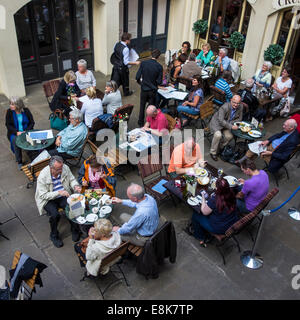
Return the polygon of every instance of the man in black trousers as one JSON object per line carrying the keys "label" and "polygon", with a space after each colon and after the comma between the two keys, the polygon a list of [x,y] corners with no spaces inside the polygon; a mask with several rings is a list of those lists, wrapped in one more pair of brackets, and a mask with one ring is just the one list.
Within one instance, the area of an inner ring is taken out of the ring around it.
{"label": "man in black trousers", "polygon": [[137,82],[141,85],[140,104],[140,110],[138,124],[140,127],[144,127],[144,122],[145,108],[147,101],[151,105],[155,105],[157,91],[158,87],[162,84],[163,78],[163,69],[161,65],[157,61],[161,53],[158,49],[152,50],[152,58],[148,60],[142,62],[138,71],[136,77]]}
{"label": "man in black trousers", "polygon": [[118,86],[122,85],[123,89],[124,96],[130,96],[134,92],[129,90],[129,72],[128,65],[139,65],[141,61],[129,62],[129,56],[130,50],[128,46],[130,45],[131,35],[130,33],[123,33],[122,38],[121,36],[121,41],[116,44],[114,48],[114,51],[111,57],[111,63],[113,64],[113,68],[111,78],[113,80],[117,83]]}

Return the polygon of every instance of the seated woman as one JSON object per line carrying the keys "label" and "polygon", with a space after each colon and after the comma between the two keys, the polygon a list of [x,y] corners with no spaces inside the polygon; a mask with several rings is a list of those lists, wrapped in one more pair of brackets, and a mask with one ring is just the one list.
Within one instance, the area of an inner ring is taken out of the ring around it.
{"label": "seated woman", "polygon": [[87,67],[87,61],[83,59],[81,59],[77,62],[78,70],[77,72],[76,70],[76,78],[77,76],[76,82],[78,86],[82,93],[83,94],[87,93],[85,91],[85,90],[90,87],[94,87],[95,90],[96,88],[96,80],[92,72],[93,71],[88,70]]}
{"label": "seated woman", "polygon": [[206,242],[208,242],[210,238],[209,233],[220,234],[224,234],[226,230],[234,224],[238,219],[238,213],[236,205],[236,200],[235,195],[232,189],[231,189],[227,180],[221,178],[216,181],[216,191],[215,189],[216,196],[211,197],[206,203],[204,192],[202,192],[202,197],[201,210],[202,214],[194,211],[192,218],[192,223],[194,230],[194,235],[196,239],[200,240],[200,245],[206,248]]}
{"label": "seated woman", "polygon": [[[215,86],[216,87],[221,90],[225,92],[226,96],[226,102],[230,102],[230,101],[233,96],[233,95],[229,86],[229,82],[230,82],[232,78],[232,74],[231,71],[225,70],[221,75],[221,77],[216,81]],[[214,99],[214,102],[220,105],[224,104],[220,101],[216,99]]]}
{"label": "seated woman", "polygon": [[261,87],[269,88],[271,85],[272,80],[272,76],[270,72],[270,70],[272,67],[273,66],[271,62],[267,61],[265,61],[261,69],[257,70],[256,74],[253,76],[254,82],[255,80],[255,85],[253,89],[255,92],[256,88],[256,87],[263,88]]}
{"label": "seated woman", "polygon": [[35,122],[32,115],[29,109],[24,106],[23,100],[17,97],[13,97],[9,99],[10,107],[6,113],[6,118],[7,136],[10,142],[12,151],[15,155],[16,161],[18,165],[20,171],[23,164],[22,159],[22,150],[16,144],[16,137],[20,135],[27,130],[33,130]]}
{"label": "seated woman", "polygon": [[70,71],[66,72],[64,76],[64,78],[60,83],[59,87],[57,91],[54,95],[50,105],[50,108],[53,112],[57,109],[63,109],[67,117],[72,109],[68,106],[68,101],[71,99],[71,95],[76,95],[76,97],[80,97],[81,95],[81,91],[76,83],[77,78],[75,74],[71,69]]}
{"label": "seated woman", "polygon": [[116,109],[117,109],[122,106],[122,99],[120,91],[119,91],[117,83],[113,80],[106,82],[105,93],[103,100],[102,99],[102,104],[107,106],[107,114],[114,114]]}
{"label": "seated woman", "polygon": [[192,51],[191,49],[191,45],[189,41],[186,41],[182,43],[182,47],[178,52],[178,56],[180,56],[182,54],[186,55],[188,57]]}
{"label": "seated woman", "polygon": [[82,107],[80,111],[84,114],[85,123],[88,128],[91,128],[93,120],[104,113],[103,112],[102,102],[98,97],[97,99],[96,91],[94,87],[90,87],[86,89],[86,95],[77,99],[83,103]]}
{"label": "seated woman", "polygon": [[174,62],[172,67],[170,71],[170,81],[173,85],[177,83],[177,78],[180,74],[181,72],[182,66],[186,61],[188,58],[188,56],[184,54],[181,54]]}
{"label": "seated woman", "polygon": [[272,87],[274,91],[274,96],[280,98],[281,98],[277,106],[271,111],[272,115],[275,115],[280,112],[280,111],[285,105],[289,97],[290,89],[292,88],[292,84],[293,84],[291,77],[290,79],[291,69],[289,68],[284,68],[282,72],[281,77],[279,77],[273,85]]}
{"label": "seated woman", "polygon": [[183,120],[182,125],[184,126],[188,121],[187,117],[181,114],[181,112],[184,112],[193,115],[198,115],[200,111],[200,108],[203,103],[204,99],[204,96],[202,88],[201,76],[194,76],[192,82],[192,87],[190,90],[187,101],[177,107],[177,110],[180,116]]}
{"label": "seated woman", "polygon": [[78,181],[84,188],[93,189],[104,189],[108,192],[111,197],[115,197],[116,179],[113,170],[108,160],[103,165],[99,164],[95,155],[94,155],[89,159],[85,160],[78,172]]}
{"label": "seated woman", "polygon": [[209,43],[206,43],[202,45],[202,50],[196,58],[197,63],[201,63],[199,64],[204,67],[210,65],[211,59],[213,56],[214,55],[211,49],[211,47]]}
{"label": "seated woman", "polygon": [[89,237],[85,239],[81,242],[76,243],[74,246],[75,252],[77,253],[80,263],[81,267],[86,267],[86,276],[92,276],[96,277],[100,272],[103,276],[109,272],[109,266],[101,267],[101,263],[104,257],[117,248],[121,245],[121,238],[120,234],[116,231],[112,231],[113,227],[110,221],[106,219],[99,219],[94,223],[94,227],[90,228],[89,233]]}

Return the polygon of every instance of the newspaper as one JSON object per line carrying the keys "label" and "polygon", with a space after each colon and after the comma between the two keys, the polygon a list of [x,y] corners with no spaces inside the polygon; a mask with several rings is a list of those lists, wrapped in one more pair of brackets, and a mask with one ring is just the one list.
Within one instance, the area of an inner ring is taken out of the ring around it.
{"label": "newspaper", "polygon": [[[129,56],[129,62],[135,62],[140,58],[136,51],[134,49],[130,49]],[[128,68],[132,67],[130,66],[132,65],[128,65]]]}
{"label": "newspaper", "polygon": [[249,144],[248,143],[249,150],[256,154],[260,155],[260,153],[261,153],[267,150],[267,149],[266,145],[265,147],[261,145],[262,141],[256,141],[256,142]]}

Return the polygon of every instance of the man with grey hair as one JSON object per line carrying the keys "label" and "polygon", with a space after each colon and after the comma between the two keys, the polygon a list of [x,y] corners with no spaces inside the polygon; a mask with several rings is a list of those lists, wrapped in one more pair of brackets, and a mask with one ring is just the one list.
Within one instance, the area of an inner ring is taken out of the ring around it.
{"label": "man with grey hair", "polygon": [[193,79],[192,78],[195,76],[201,76],[202,72],[202,68],[198,66],[198,65],[196,62],[196,55],[193,53],[192,52],[189,56],[188,60],[182,67],[182,72],[181,76],[189,78]]}
{"label": "man with grey hair", "polygon": [[[67,204],[67,198],[73,193],[72,190],[78,193],[81,193],[81,187],[71,172],[68,166],[63,164],[63,159],[59,156],[53,156],[50,160],[50,164],[41,171],[38,177],[35,198],[40,215],[47,214],[49,217],[49,221],[51,230],[50,235],[50,239],[53,243],[55,247],[62,247],[63,243],[59,236],[57,227],[61,216],[59,209],[64,209]],[[80,234],[78,225],[69,220],[71,225],[72,239],[75,242],[79,240]]]}
{"label": "man with grey hair", "polygon": [[231,64],[229,57],[227,56],[228,52],[229,51],[225,48],[220,48],[219,50],[219,54],[216,60],[216,64],[219,66],[221,73],[225,70],[231,71],[230,62]]}
{"label": "man with grey hair", "polygon": [[58,133],[55,144],[57,148],[49,151],[50,156],[59,155],[65,159],[70,159],[74,157],[78,157],[82,149],[88,133],[88,130],[86,126],[82,121],[83,117],[80,110],[75,110],[70,113],[69,119],[70,121],[70,125],[62,131]]}
{"label": "man with grey hair", "polygon": [[241,96],[241,100],[243,104],[244,109],[243,120],[246,121],[251,121],[252,117],[253,117],[260,122],[263,120],[266,115],[266,111],[264,108],[260,108],[258,99],[252,93],[252,89],[255,83],[254,79],[251,78],[246,80],[246,87],[245,89],[241,89],[238,91],[238,95]]}
{"label": "man with grey hair", "polygon": [[94,87],[96,90],[96,80],[92,72],[93,71],[88,70],[87,67],[87,61],[83,59],[81,59],[77,62],[78,70],[76,73],[76,82],[78,86],[83,93],[85,93],[85,89],[86,89],[89,87]]}
{"label": "man with grey hair", "polygon": [[132,216],[126,213],[121,214],[120,218],[123,223],[122,227],[114,227],[113,230],[119,232],[123,241],[128,241],[133,244],[139,246],[144,246],[145,243],[155,232],[158,229],[160,222],[156,200],[149,195],[144,193],[144,189],[140,185],[132,183],[127,189],[127,195],[130,200],[123,200],[116,197],[112,198],[113,203],[123,204],[129,207],[136,208],[135,212]]}

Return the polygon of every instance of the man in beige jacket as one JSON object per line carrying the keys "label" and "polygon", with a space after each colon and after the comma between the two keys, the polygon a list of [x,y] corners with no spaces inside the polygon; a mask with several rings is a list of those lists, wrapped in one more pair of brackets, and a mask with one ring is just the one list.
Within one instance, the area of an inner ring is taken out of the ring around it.
{"label": "man in beige jacket", "polygon": [[[59,156],[53,156],[50,161],[50,164],[41,171],[37,181],[37,186],[35,196],[36,202],[40,215],[46,214],[50,217],[49,220],[51,229],[50,238],[55,246],[59,248],[63,246],[63,243],[59,236],[57,228],[61,215],[58,210],[60,208],[64,209],[67,204],[67,198],[73,193],[72,190],[78,193],[81,191],[81,187],[71,172],[68,166],[63,164],[63,159]],[[72,239],[74,241],[78,241],[80,237],[80,234],[78,225],[69,220],[71,225]]]}

